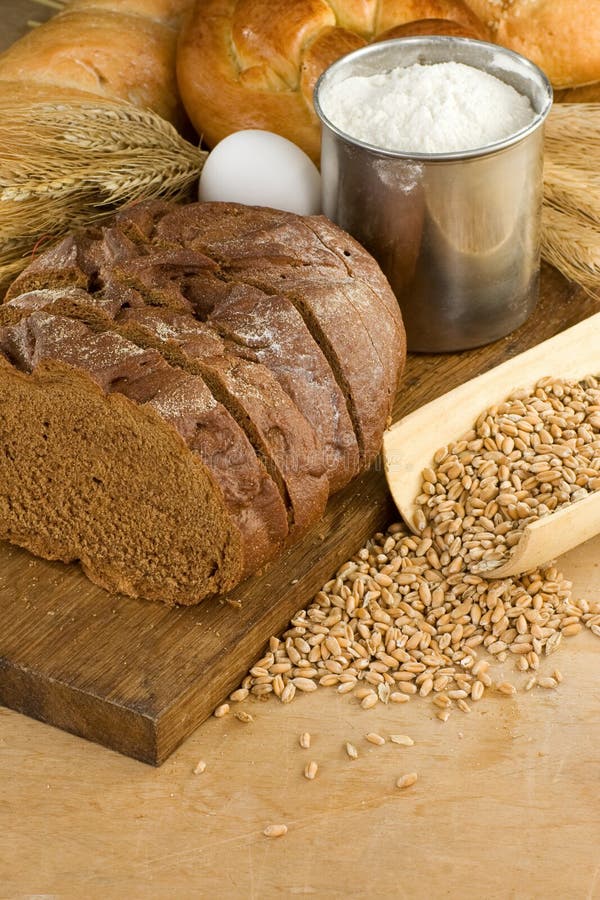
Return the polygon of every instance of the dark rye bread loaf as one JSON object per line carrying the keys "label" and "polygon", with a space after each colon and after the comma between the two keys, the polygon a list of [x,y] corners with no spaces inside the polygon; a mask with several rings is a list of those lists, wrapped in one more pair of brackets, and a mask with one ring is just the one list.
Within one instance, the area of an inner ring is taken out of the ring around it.
{"label": "dark rye bread loaf", "polygon": [[[399,308],[392,291],[375,264],[365,265],[359,275],[352,274],[353,258],[371,259],[362,247],[324,217],[300,217],[288,212],[233,204],[190,204],[161,217],[153,226],[153,240],[163,246],[194,249],[217,263],[219,277],[229,282],[251,285],[272,296],[283,296],[293,303],[325,355],[344,393],[357,438],[362,463],[367,466],[379,452],[382,432],[381,425],[390,413],[401,367],[406,355],[405,335]],[[206,270],[192,281],[189,293],[192,300],[199,281],[206,281],[210,274]]]}
{"label": "dark rye bread loaf", "polygon": [[329,495],[329,484],[326,476],[323,446],[312,428],[269,370],[260,365],[228,355],[218,334],[191,316],[157,307],[128,308],[111,320],[106,310],[94,308],[94,296],[75,289],[58,301],[49,299],[45,291],[36,291],[22,296],[4,306],[4,322],[17,321],[22,314],[14,314],[25,301],[27,311],[45,309],[58,314],[69,314],[96,326],[110,327],[138,347],[159,349],[166,360],[194,375],[200,375],[214,396],[240,425],[262,463],[277,485],[288,514],[290,537],[294,537],[321,516]]}
{"label": "dark rye bread loaf", "polygon": [[[112,320],[110,316],[117,304],[94,306],[95,296],[81,292],[76,304],[81,308],[80,316],[90,322],[110,327],[113,323],[124,336],[143,346],[160,348],[169,360],[195,374],[200,374],[213,393],[245,431],[257,454],[277,484],[289,513],[290,533],[293,537],[319,518],[324,510],[329,494],[323,446],[312,427],[269,369],[260,364],[227,354],[223,342],[216,331],[192,317],[161,307],[141,307],[119,311]],[[53,312],[75,312],[71,303],[54,303]],[[44,296],[37,292],[40,301],[37,308],[47,306]]]}
{"label": "dark rye bread loaf", "polygon": [[[86,340],[112,337],[142,353],[154,353],[170,371],[199,382],[243,436],[268,484],[279,493],[279,515],[266,519],[268,536],[255,568],[282,546],[286,529],[290,540],[320,517],[328,494],[347,483],[378,451],[405,355],[404,333],[397,303],[377,266],[360,246],[321,216],[306,219],[279,211],[228,204],[195,204],[185,207],[149,202],[117,215],[111,226],[75,234],[38,258],[14,283],[0,312],[3,336],[15,325],[29,335],[40,327],[32,311],[44,309],[50,323],[55,315],[86,329]],[[80,377],[78,349],[52,348],[47,336],[36,340],[38,365],[74,364]],[[201,596],[175,592],[166,599],[176,602],[196,602]],[[198,448],[209,435],[209,426],[198,430]],[[281,529],[281,510],[288,520]]]}
{"label": "dark rye bread loaf", "polygon": [[79,560],[91,580],[111,590],[172,603],[195,603],[209,594],[225,592],[277,553],[286,539],[287,519],[279,492],[239,427],[199,378],[169,366],[157,351],[140,349],[115,333],[93,333],[83,322],[36,311],[15,324],[0,327],[0,417],[2,441],[0,456],[0,536],[48,559]]}

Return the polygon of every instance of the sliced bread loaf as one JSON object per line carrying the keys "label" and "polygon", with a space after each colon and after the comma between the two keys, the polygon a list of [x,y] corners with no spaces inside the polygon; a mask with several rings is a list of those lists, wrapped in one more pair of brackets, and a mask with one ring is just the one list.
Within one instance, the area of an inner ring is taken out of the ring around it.
{"label": "sliced bread loaf", "polygon": [[195,603],[209,594],[225,592],[273,556],[283,545],[287,532],[287,517],[280,493],[237,424],[200,379],[170,366],[157,351],[140,349],[115,333],[94,333],[82,322],[38,312],[0,329],[0,536],[49,559],[79,560],[91,580],[109,589],[172,603]]}
{"label": "sliced bread loaf", "polygon": [[[320,518],[328,495],[345,484],[377,455],[406,353],[400,309],[379,269],[362,248],[325,219],[233,204],[193,204],[183,207],[160,202],[140,204],[118,214],[111,225],[74,234],[36,260],[14,283],[0,312],[0,390],[9,411],[2,426],[8,438],[17,396],[21,396],[27,420],[12,444],[24,493],[11,480],[11,457],[4,461],[7,488],[0,501],[0,534],[49,558],[80,559],[94,581],[131,594],[180,603],[196,602],[208,594],[227,590]],[[76,457],[68,509],[75,514],[64,529],[63,481],[68,475],[59,464],[54,488],[51,466],[54,454],[68,455],[70,433]],[[145,447],[121,438],[124,415],[158,433],[153,467]],[[140,509],[145,517],[144,490],[158,510],[136,548],[133,520]],[[35,491],[26,476],[40,447],[49,448],[40,477],[49,490]],[[171,447],[178,446],[189,509],[175,487]],[[89,481],[97,458],[115,477]],[[77,394],[76,422],[67,410],[67,392]],[[175,510],[179,503],[184,529],[176,535]],[[169,474],[161,485],[163,449]],[[88,408],[94,425],[80,429]],[[118,479],[130,477],[120,499]],[[45,430],[45,421],[54,423],[51,442]],[[190,536],[204,531],[195,548]],[[51,417],[36,413],[41,402]],[[201,487],[193,487],[196,469]],[[65,435],[57,434],[64,417]]]}

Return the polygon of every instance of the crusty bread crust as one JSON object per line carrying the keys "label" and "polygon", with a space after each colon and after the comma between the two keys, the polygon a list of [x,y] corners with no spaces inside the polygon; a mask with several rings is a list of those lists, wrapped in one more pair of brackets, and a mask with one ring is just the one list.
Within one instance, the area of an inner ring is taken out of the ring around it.
{"label": "crusty bread crust", "polygon": [[325,68],[341,56],[387,34],[390,29],[418,20],[443,20],[453,22],[455,30],[482,38],[489,36],[486,28],[463,0],[358,0],[287,0],[275,9],[265,0],[200,0],[184,24],[180,37],[177,58],[177,73],[180,92],[190,119],[209,147],[234,131],[245,128],[261,128],[277,132],[294,141],[318,163],[320,147],[320,129],[311,98],[316,81]]}
{"label": "crusty bread crust", "polygon": [[495,0],[465,0],[472,9],[490,29],[496,42],[520,53],[533,61],[542,68],[557,89],[586,85],[600,80],[600,0],[512,0],[506,3]]}
{"label": "crusty bread crust", "polygon": [[[225,513],[241,531],[241,579],[321,517],[328,495],[343,486],[378,454],[407,350],[399,307],[379,268],[362,247],[322,217],[302,217],[273,209],[219,203],[181,206],[155,201],[118,213],[112,225],[71,235],[36,259],[14,282],[0,311],[0,353],[28,374],[49,359],[85,372],[108,393],[119,392],[130,401],[156,407],[152,384],[163,398],[158,410],[208,467],[210,477],[223,493]],[[173,602],[193,602],[179,587],[172,596]],[[254,470],[244,455],[251,454]]]}
{"label": "crusty bread crust", "polygon": [[182,126],[185,120],[177,89],[175,74],[175,59],[177,35],[181,17],[192,0],[74,0],[65,10],[26,34],[0,55],[0,82],[17,82],[20,86],[35,85],[38,93],[50,100],[67,99],[75,92],[128,101],[141,108],[149,108],[177,126]]}

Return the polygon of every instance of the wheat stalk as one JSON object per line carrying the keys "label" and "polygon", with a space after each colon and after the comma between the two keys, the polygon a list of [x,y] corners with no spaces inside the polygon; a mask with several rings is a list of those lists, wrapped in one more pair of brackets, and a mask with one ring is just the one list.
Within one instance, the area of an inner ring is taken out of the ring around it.
{"label": "wheat stalk", "polygon": [[564,211],[546,203],[543,210],[542,251],[543,258],[553,265],[567,277],[583,286],[593,295],[600,299],[600,226],[584,222]]}
{"label": "wheat stalk", "polygon": [[570,166],[594,169],[594,155],[597,162],[600,151],[600,103],[595,103],[554,104],[545,126],[545,149],[552,157],[555,162]]}
{"label": "wheat stalk", "polygon": [[[48,99],[42,88],[35,87],[25,93],[16,87],[2,91],[0,102],[0,284],[4,286],[26,266],[37,248],[61,237],[66,231],[106,219],[119,207],[138,200],[158,198],[182,200],[190,199],[206,155],[179,136],[173,127],[155,114],[122,102],[66,91],[63,99]],[[542,256],[569,278],[583,285],[587,290],[600,296],[600,104],[562,104],[555,106],[546,123]]]}
{"label": "wheat stalk", "polygon": [[582,285],[589,292],[600,299],[600,104],[557,104],[547,119],[545,132],[544,199],[542,226],[542,256],[568,278]]}
{"label": "wheat stalk", "polygon": [[125,204],[144,199],[189,200],[206,157],[205,153],[183,139],[172,126],[157,115],[125,103],[97,97],[68,95],[64,101],[43,99],[39,94],[30,99],[18,91],[5,90],[0,97],[0,280],[4,286],[26,266],[37,247],[57,239],[69,230],[101,221]]}

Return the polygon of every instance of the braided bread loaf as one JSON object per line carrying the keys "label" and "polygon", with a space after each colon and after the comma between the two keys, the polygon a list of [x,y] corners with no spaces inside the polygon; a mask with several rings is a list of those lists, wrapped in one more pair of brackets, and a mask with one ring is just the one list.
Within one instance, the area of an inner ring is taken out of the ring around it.
{"label": "braided bread loaf", "polygon": [[420,33],[421,27],[430,27],[430,34],[443,32],[482,39],[489,39],[489,31],[462,0],[290,0],[278,7],[276,15],[265,0],[200,0],[183,27],[178,48],[177,70],[180,92],[189,117],[209,147],[232,132],[244,128],[262,128],[280,133],[302,147],[317,162],[319,157],[320,129],[312,101],[314,86],[322,71],[336,59],[373,41]]}
{"label": "braided bread loaf", "polygon": [[192,0],[71,0],[67,8],[39,27],[29,32],[0,55],[0,82],[11,82],[26,92],[30,85],[36,85],[38,99],[43,85],[49,100],[73,97],[73,91],[128,101],[141,108],[149,108],[179,127],[185,119],[176,87],[175,64],[176,41],[182,15]]}
{"label": "braided bread loaf", "polygon": [[[311,102],[315,81],[326,67],[341,56],[374,41],[420,34],[445,34],[498,42],[527,56],[543,68],[557,88],[586,84],[600,79],[600,0],[378,0],[288,0],[274,12],[267,0],[198,0],[182,31],[178,48],[177,73],[181,95],[190,119],[209,147],[239,128],[263,128],[277,132],[296,142],[317,161],[319,156],[319,125]],[[589,99],[589,91],[580,98]]]}

